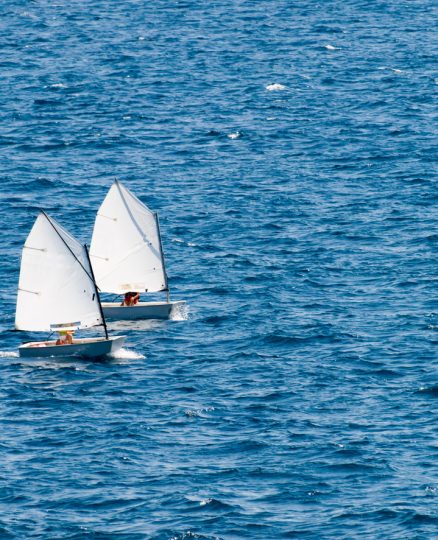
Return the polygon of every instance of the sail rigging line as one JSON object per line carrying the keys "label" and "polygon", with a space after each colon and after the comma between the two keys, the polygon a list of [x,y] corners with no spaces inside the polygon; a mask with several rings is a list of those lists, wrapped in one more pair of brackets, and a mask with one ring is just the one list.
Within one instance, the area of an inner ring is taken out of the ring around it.
{"label": "sail rigging line", "polygon": [[[74,258],[79,264],[90,279],[97,288],[97,286],[93,277],[86,269],[76,255],[72,250],[53,223],[50,218],[43,209],[40,209],[41,213],[45,216],[48,221],[69,251],[73,256]],[[90,268],[92,272],[92,269],[91,262],[89,260],[90,266]]]}
{"label": "sail rigging line", "polygon": [[106,338],[108,341],[108,332],[106,322],[103,311],[101,303],[97,285],[95,281],[93,269],[91,263],[90,257],[87,245],[85,243],[84,246],[87,257],[90,267],[92,276],[92,280],[94,287],[99,309],[101,316]]}
{"label": "sail rigging line", "polygon": [[[152,253],[157,257],[159,256],[149,239],[144,235],[143,231],[131,211],[123,193],[118,179],[115,179],[115,183],[118,189],[120,196],[128,214],[140,235],[144,242],[146,242],[151,250]],[[137,198],[132,194],[131,194],[135,200]],[[146,207],[149,212],[153,213]],[[139,201],[142,205],[141,201]]]}

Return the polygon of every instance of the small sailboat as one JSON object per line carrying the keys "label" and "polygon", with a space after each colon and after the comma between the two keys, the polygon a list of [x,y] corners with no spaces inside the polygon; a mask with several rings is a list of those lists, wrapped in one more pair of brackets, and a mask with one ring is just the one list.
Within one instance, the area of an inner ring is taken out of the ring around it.
{"label": "small sailboat", "polygon": [[165,266],[158,217],[120,182],[116,180],[111,187],[97,213],[90,248],[90,254],[98,288],[102,292],[128,296],[142,293],[167,292],[166,301],[145,302],[140,301],[134,305],[121,305],[121,302],[102,302],[103,311],[107,318],[123,320],[144,319],[161,319],[168,318],[172,310],[186,302],[180,301],[170,301],[168,283]]}
{"label": "small sailboat", "polygon": [[102,325],[106,336],[81,339],[67,339],[51,340],[33,342],[22,344],[19,348],[19,354],[26,357],[75,356],[98,357],[120,349],[126,336],[109,337],[88,253],[87,247],[82,245],[51,217],[41,210],[25,242],[22,253],[16,310],[15,329],[23,331],[58,332],[66,337],[78,329]]}

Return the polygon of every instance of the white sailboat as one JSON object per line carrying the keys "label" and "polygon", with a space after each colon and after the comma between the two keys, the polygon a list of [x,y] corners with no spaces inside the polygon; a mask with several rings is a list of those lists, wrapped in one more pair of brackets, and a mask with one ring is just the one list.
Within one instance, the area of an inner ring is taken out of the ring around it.
{"label": "white sailboat", "polygon": [[168,284],[164,261],[158,217],[120,182],[116,180],[111,187],[97,213],[90,248],[90,254],[97,285],[101,292],[123,295],[129,292],[150,293],[163,291],[167,293],[166,301],[148,302],[141,301],[131,306],[121,305],[121,302],[102,302],[103,311],[107,318],[123,320],[144,319],[159,319],[168,318],[172,309],[185,303],[181,301],[170,301]]}
{"label": "white sailboat", "polygon": [[125,336],[109,337],[86,246],[82,245],[52,218],[41,210],[23,247],[17,299],[15,325],[16,330],[66,333],[77,329],[103,325],[105,330],[105,337],[99,338],[74,339],[72,343],[56,345],[56,340],[39,341],[22,344],[19,348],[19,354],[26,357],[75,356],[97,357],[116,351],[122,346]]}

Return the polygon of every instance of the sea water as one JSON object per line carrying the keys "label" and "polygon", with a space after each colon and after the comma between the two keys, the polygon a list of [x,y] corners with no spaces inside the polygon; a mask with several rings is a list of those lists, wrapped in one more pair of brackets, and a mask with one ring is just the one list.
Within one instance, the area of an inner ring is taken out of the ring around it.
{"label": "sea water", "polygon": [[[437,302],[436,67],[437,11],[433,1],[344,2],[215,0],[210,2],[151,0],[2,1],[0,7],[1,310],[0,319],[0,537],[6,539],[228,540],[247,539],[437,539]],[[128,334],[125,349],[100,362],[69,359],[19,359],[18,343],[35,335],[12,333],[21,248],[41,206],[83,242],[89,242],[96,210],[116,176],[149,206],[159,212],[172,299],[187,300],[188,309],[171,320],[129,325],[110,323],[111,332]]]}

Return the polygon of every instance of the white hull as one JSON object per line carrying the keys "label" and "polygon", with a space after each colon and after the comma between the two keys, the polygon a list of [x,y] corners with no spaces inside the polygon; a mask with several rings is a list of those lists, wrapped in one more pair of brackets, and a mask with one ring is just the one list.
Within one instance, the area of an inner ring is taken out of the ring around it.
{"label": "white hull", "polygon": [[56,341],[32,342],[24,344],[19,347],[19,355],[22,357],[67,357],[71,356],[90,357],[100,357],[116,351],[122,347],[126,336],[116,336],[107,338],[97,338],[75,339],[73,344],[61,345],[56,345]]}
{"label": "white hull", "polygon": [[177,301],[175,302],[140,302],[134,306],[121,306],[120,303],[115,303],[103,302],[102,305],[104,315],[106,319],[127,320],[152,319],[168,319],[173,308],[184,304],[184,301]]}

